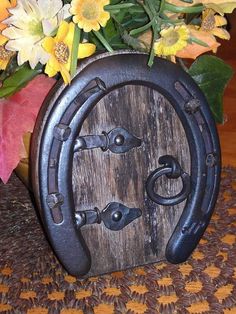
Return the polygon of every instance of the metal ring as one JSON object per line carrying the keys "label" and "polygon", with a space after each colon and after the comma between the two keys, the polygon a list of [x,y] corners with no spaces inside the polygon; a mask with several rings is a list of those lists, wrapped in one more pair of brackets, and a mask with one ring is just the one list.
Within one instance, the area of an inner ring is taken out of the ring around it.
{"label": "metal ring", "polygon": [[[174,196],[169,197],[165,197],[161,196],[155,192],[155,186],[157,179],[163,175],[165,175],[169,178],[171,178],[171,174],[173,173],[173,167],[167,166],[165,166],[158,168],[150,174],[147,180],[146,185],[146,190],[149,197],[152,201],[160,205],[170,206],[175,205],[180,203],[186,199],[190,192],[190,179],[189,175],[181,170],[179,176],[174,175],[174,179],[175,178],[181,177],[183,186],[182,190],[176,195]],[[176,164],[176,165],[180,167],[177,161],[172,157]]]}

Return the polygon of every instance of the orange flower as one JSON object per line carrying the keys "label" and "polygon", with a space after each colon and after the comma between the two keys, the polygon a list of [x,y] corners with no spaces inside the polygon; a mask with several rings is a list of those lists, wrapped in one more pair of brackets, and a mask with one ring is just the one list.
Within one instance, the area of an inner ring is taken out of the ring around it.
{"label": "orange flower", "polygon": [[0,3],[0,45],[6,44],[7,38],[1,34],[2,30],[4,30],[7,26],[3,23],[2,23],[5,19],[9,17],[10,13],[9,13],[8,9],[12,8],[16,6],[16,0],[1,0]]}
{"label": "orange flower", "polygon": [[225,26],[227,24],[227,20],[224,17],[217,14],[211,9],[207,9],[203,11],[202,16],[202,23],[200,29],[200,30],[205,31],[212,34],[213,35],[222,39],[230,40],[230,35],[227,30],[221,27],[221,26]]}
{"label": "orange flower", "polygon": [[176,56],[180,58],[186,58],[195,59],[200,55],[204,53],[210,51],[214,51],[212,52],[216,53],[217,49],[220,45],[221,44],[216,41],[216,39],[213,35],[208,32],[203,31],[195,29],[196,28],[190,28],[190,38],[193,37],[207,44],[208,46],[206,47],[199,44],[195,43],[188,44],[185,48],[178,52],[177,52]]}

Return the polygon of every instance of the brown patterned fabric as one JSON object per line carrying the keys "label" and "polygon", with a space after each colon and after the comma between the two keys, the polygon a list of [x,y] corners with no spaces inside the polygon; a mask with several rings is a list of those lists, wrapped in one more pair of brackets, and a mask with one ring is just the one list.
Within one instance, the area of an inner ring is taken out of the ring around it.
{"label": "brown patterned fabric", "polygon": [[236,169],[230,168],[224,168],[222,175],[221,191],[214,216],[201,242],[189,260],[181,265],[174,265],[164,262],[99,277],[81,280],[68,275],[62,268],[54,256],[46,241],[27,191],[14,175],[8,185],[0,185],[0,313],[33,314],[112,314],[131,314],[142,313],[151,314],[158,313],[169,314],[176,313],[183,314],[187,313],[226,314],[236,313]]}

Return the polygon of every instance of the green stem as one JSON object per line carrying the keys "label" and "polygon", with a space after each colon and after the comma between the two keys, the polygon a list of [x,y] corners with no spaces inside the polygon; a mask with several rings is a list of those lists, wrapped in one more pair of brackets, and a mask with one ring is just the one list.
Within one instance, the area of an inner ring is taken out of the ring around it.
{"label": "green stem", "polygon": [[177,58],[178,61],[182,68],[187,72],[188,72],[188,68],[185,64],[183,60],[181,58]]}
{"label": "green stem", "polygon": [[150,10],[149,7],[144,4],[142,4],[143,7],[145,11],[149,17],[150,20],[152,20],[154,16]]}
{"label": "green stem", "polygon": [[[148,62],[148,66],[151,67],[153,64],[154,59],[155,55],[154,48],[154,44],[158,35],[158,34],[160,30],[160,19],[158,15],[157,14],[159,13],[157,13],[152,1],[151,0],[147,0],[147,7],[148,11],[147,12],[149,16],[150,20],[153,18],[155,19],[155,23],[152,24],[153,35],[151,49]],[[148,13],[149,10],[150,13]]]}
{"label": "green stem", "polygon": [[209,45],[203,41],[198,39],[195,37],[190,36],[189,40],[191,44],[193,42],[204,47],[209,47]]}
{"label": "green stem", "polygon": [[161,1],[160,9],[159,10],[159,14],[163,14],[161,13],[163,12],[165,7],[165,2],[166,4],[165,0]]}
{"label": "green stem", "polygon": [[74,76],[77,68],[78,50],[79,46],[81,33],[81,29],[76,25],[75,24],[74,35],[72,48],[71,57],[70,73],[72,77]]}
{"label": "green stem", "polygon": [[183,2],[191,4],[193,3],[193,0],[180,0]]}
{"label": "green stem", "polygon": [[132,14],[141,14],[145,12],[145,11],[142,6],[142,5],[137,6],[136,4],[135,7],[133,7],[128,11]]}
{"label": "green stem", "polygon": [[184,23],[184,19],[171,19],[164,13],[162,13],[161,16],[162,22],[165,24],[172,24],[170,25],[174,24],[174,25],[178,24],[182,24]]}
{"label": "green stem", "polygon": [[155,54],[153,46],[153,43],[152,45],[151,52],[149,56],[148,65],[150,68],[153,64],[154,58],[155,58]]}
{"label": "green stem", "polygon": [[153,4],[153,1],[151,0],[147,0],[147,3],[150,10],[154,18],[156,16],[156,12],[157,13]]}
{"label": "green stem", "polygon": [[113,52],[113,49],[112,48],[107,41],[101,34],[101,33],[97,31],[93,31],[93,32],[95,35],[100,41],[107,50],[107,51],[112,52]]}
{"label": "green stem", "polygon": [[130,30],[130,35],[136,35],[140,33],[145,31],[146,30],[151,27],[154,21],[155,20],[151,20],[150,22],[143,26],[132,30],[131,32]]}
{"label": "green stem", "polygon": [[204,7],[203,5],[199,5],[188,7],[176,6],[166,2],[164,8],[166,10],[175,13],[201,13],[203,11]]}
{"label": "green stem", "polygon": [[124,3],[124,4],[108,5],[107,5],[103,8],[107,11],[118,10],[122,9],[126,9],[134,6],[136,4],[130,3]]}

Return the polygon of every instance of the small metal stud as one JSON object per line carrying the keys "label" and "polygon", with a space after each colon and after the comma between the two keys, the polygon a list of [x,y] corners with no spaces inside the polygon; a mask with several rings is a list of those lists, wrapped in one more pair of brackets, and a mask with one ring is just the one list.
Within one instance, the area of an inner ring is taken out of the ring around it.
{"label": "small metal stud", "polygon": [[216,154],[212,153],[209,153],[206,157],[206,165],[209,167],[213,167],[215,166],[217,162],[217,158]]}
{"label": "small metal stud", "polygon": [[52,158],[49,160],[49,167],[52,168],[56,168],[58,160],[57,162],[57,159],[53,158]]}
{"label": "small metal stud", "polygon": [[64,201],[64,198],[62,194],[60,193],[52,193],[48,195],[46,200],[48,205],[51,209],[55,207],[55,206],[62,205]]}
{"label": "small metal stud", "polygon": [[200,106],[200,101],[198,99],[194,98],[190,100],[185,104],[184,108],[185,112],[189,114],[193,114],[197,112]]}
{"label": "small metal stud", "polygon": [[66,141],[69,137],[71,133],[71,128],[67,125],[61,123],[57,124],[54,128],[54,137],[59,140],[62,141]]}
{"label": "small metal stud", "polygon": [[116,136],[114,140],[114,143],[118,146],[122,146],[124,143],[125,139],[123,135],[120,134]]}
{"label": "small metal stud", "polygon": [[112,216],[113,221],[120,221],[122,217],[122,213],[120,211],[116,211]]}

